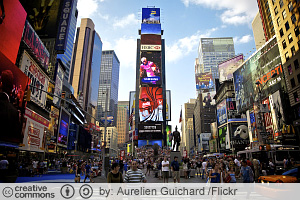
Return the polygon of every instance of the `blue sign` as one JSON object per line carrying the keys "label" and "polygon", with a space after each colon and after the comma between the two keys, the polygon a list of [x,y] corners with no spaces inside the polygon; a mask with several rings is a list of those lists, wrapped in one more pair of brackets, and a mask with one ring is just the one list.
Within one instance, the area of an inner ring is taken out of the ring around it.
{"label": "blue sign", "polygon": [[159,24],[160,22],[160,8],[142,8],[142,23],[144,23]]}
{"label": "blue sign", "polygon": [[144,34],[150,34],[161,35],[161,24],[141,24],[141,32],[142,36]]}
{"label": "blue sign", "polygon": [[217,105],[217,123],[218,127],[221,125],[225,124],[227,121],[227,117],[226,104],[226,100],[225,98],[222,102]]}
{"label": "blue sign", "polygon": [[68,136],[69,130],[69,126],[70,116],[67,111],[63,108],[62,107],[61,112],[60,124],[59,129],[58,140],[57,142],[58,144],[67,145]]}
{"label": "blue sign", "polygon": [[61,15],[59,23],[59,27],[57,37],[55,46],[55,50],[59,53],[63,53],[66,51],[67,39],[69,27],[71,19],[72,10],[73,6],[73,0],[64,0],[63,5],[61,11]]}

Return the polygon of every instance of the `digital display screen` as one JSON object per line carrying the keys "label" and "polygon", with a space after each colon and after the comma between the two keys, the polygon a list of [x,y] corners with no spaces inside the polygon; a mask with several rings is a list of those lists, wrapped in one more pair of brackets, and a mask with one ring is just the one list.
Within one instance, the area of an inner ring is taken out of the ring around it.
{"label": "digital display screen", "polygon": [[61,118],[59,130],[58,139],[58,144],[67,145],[68,136],[69,128],[69,122],[70,116],[65,109],[62,108],[61,111]]}
{"label": "digital display screen", "polygon": [[161,52],[141,52],[141,56],[140,73],[140,85],[160,85],[162,84],[161,75]]}
{"label": "digital display screen", "polygon": [[162,88],[154,87],[141,87],[140,89],[139,102],[139,110],[140,122],[155,121],[163,121],[163,92]]}
{"label": "digital display screen", "polygon": [[161,139],[162,139],[162,124],[160,123],[148,123],[146,124],[139,124],[138,127],[138,139],[141,140]]}
{"label": "digital display screen", "polygon": [[161,24],[141,24],[141,32],[142,36],[144,34],[148,34],[161,35]]}
{"label": "digital display screen", "polygon": [[144,35],[141,35],[141,44],[144,45],[161,45],[161,35],[146,34],[142,34]]}
{"label": "digital display screen", "polygon": [[142,23],[156,24],[160,23],[160,8],[142,8]]}
{"label": "digital display screen", "polygon": [[214,84],[213,80],[212,73],[199,73],[201,74],[197,74],[195,75],[196,83],[196,88],[197,90],[212,89],[214,88]]}

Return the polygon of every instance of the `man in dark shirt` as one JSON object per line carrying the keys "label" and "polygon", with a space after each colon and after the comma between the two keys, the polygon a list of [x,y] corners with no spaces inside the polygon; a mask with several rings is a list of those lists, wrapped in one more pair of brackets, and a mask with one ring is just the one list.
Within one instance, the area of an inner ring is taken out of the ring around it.
{"label": "man in dark shirt", "polygon": [[88,178],[90,179],[90,182],[94,183],[93,179],[92,181],[91,171],[92,173],[91,164],[89,161],[88,163],[85,167],[85,177],[84,182],[85,182],[87,177]]}
{"label": "man in dark shirt", "polygon": [[177,160],[178,158],[176,155],[174,158],[174,161],[172,161],[171,166],[171,168],[173,172],[174,183],[176,183],[176,179],[179,184],[180,182],[180,177],[179,168],[179,164]]}

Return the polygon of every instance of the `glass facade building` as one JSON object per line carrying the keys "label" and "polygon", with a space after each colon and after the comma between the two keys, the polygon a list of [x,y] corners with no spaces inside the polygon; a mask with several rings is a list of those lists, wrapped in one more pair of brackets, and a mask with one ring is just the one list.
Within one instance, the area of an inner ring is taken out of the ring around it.
{"label": "glass facade building", "polygon": [[65,50],[64,54],[57,54],[57,59],[60,59],[63,63],[64,64],[66,69],[64,77],[65,80],[69,81],[70,67],[72,56],[73,46],[75,35],[77,19],[78,16],[77,3],[78,0],[73,0],[73,7],[72,7],[70,23],[67,35],[67,41],[66,52]]}
{"label": "glass facade building", "polygon": [[[119,79],[119,73],[120,63],[118,58],[113,50],[109,50],[105,51],[102,51],[102,57],[100,73],[99,89],[98,93],[97,112],[98,120],[105,116],[105,111],[106,95],[108,95],[107,116],[112,116],[113,118],[113,122],[109,124],[112,126],[116,126],[117,118],[118,93]],[[106,94],[107,88],[108,90],[108,94]]]}
{"label": "glass facade building", "polygon": [[200,71],[201,73],[211,72],[212,74],[213,79],[219,78],[218,65],[218,63],[222,62],[226,60],[235,56],[235,51],[234,47],[233,38],[231,37],[227,37],[225,38],[201,38],[200,41],[198,51],[199,63],[202,68]]}

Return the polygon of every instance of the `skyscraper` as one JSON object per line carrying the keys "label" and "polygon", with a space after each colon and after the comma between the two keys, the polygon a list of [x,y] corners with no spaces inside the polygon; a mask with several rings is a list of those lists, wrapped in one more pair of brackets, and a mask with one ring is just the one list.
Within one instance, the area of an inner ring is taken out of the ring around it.
{"label": "skyscraper", "polygon": [[256,50],[257,50],[265,44],[266,40],[264,33],[263,25],[262,22],[261,17],[259,13],[259,11],[253,20],[252,23],[252,27],[254,39],[255,40]]}
{"label": "skyscraper", "polygon": [[84,110],[87,110],[90,102],[96,106],[97,97],[98,93],[99,77],[100,72],[101,62],[102,42],[100,37],[94,29],[94,24],[92,20],[87,18],[81,20],[80,28],[77,28],[76,39],[74,47],[74,51],[71,65],[70,76],[69,80],[72,85],[74,89],[74,95]]}
{"label": "skyscraper", "polygon": [[65,54],[57,54],[57,58],[61,60],[65,66],[66,70],[65,69],[64,79],[68,81],[69,80],[70,68],[72,56],[73,46],[73,44],[75,36],[76,26],[78,14],[77,5],[77,1],[79,0],[73,0],[73,4],[72,9],[70,13],[70,22],[68,32],[66,33],[66,37],[67,41],[66,50],[64,53]]}
{"label": "skyscraper", "polygon": [[129,101],[119,101],[118,104],[118,115],[117,122],[118,140],[118,144],[122,144],[126,142],[128,139],[129,128],[128,121],[128,115],[129,111],[128,107],[129,105]]}
{"label": "skyscraper", "polygon": [[[119,81],[119,72],[120,64],[119,60],[117,56],[113,50],[108,50],[106,51],[102,51],[102,57],[100,74],[99,89],[98,93],[97,110],[97,115],[99,120],[103,117],[105,116],[105,112],[106,96],[107,95],[108,100],[107,111],[109,111],[106,116],[113,116],[113,121],[109,124],[112,126],[116,126],[117,118],[118,93]],[[107,92],[108,89],[108,94]]]}
{"label": "skyscraper", "polygon": [[235,51],[234,47],[233,38],[231,37],[226,37],[222,38],[201,38],[200,41],[198,50],[199,64],[201,66],[202,66],[201,72],[204,73],[211,72],[213,80],[219,77],[218,69],[217,65],[219,63],[235,56]]}

